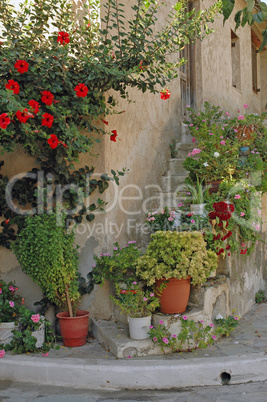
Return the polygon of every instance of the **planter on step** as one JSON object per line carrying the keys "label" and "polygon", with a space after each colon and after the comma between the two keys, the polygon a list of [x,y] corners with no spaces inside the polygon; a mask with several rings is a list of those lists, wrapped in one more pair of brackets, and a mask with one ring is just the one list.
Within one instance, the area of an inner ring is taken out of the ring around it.
{"label": "planter on step", "polygon": [[13,330],[17,330],[19,329],[18,325],[15,324],[15,322],[2,322],[4,323],[0,323],[0,344],[6,344],[10,343],[13,337],[13,333],[12,332]]}
{"label": "planter on step", "polygon": [[204,216],[206,216],[205,205],[207,204],[203,203],[201,204],[191,204],[190,207],[191,212],[197,215]]}
{"label": "planter on step", "polygon": [[217,193],[219,189],[220,183],[221,185],[222,180],[216,180],[218,181],[207,182],[207,185],[209,189],[209,194]]}
{"label": "planter on step", "polygon": [[56,315],[59,320],[60,330],[63,341],[64,346],[71,347],[76,347],[84,345],[86,342],[87,337],[89,328],[89,312],[87,311],[80,310],[76,312],[76,317],[70,317],[68,312],[61,312]]}
{"label": "planter on step", "polygon": [[134,318],[128,317],[128,321],[129,327],[130,338],[136,340],[140,340],[149,338],[148,331],[149,333],[151,322],[151,316],[147,316],[149,317],[142,317]]}
{"label": "planter on step", "polygon": [[188,303],[190,292],[191,276],[187,276],[185,279],[181,279],[171,278],[167,280],[165,278],[156,281],[156,289],[158,289],[163,285],[161,284],[166,284],[166,287],[162,291],[161,295],[159,296],[160,300],[160,312],[167,314],[172,314],[183,313],[186,309]]}

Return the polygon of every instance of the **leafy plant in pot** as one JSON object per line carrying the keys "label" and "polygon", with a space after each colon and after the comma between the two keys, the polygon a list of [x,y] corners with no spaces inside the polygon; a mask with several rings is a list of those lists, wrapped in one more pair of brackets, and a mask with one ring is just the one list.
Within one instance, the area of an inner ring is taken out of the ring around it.
{"label": "leafy plant in pot", "polygon": [[190,292],[190,283],[195,284],[201,284],[205,282],[209,276],[210,272],[217,268],[217,258],[216,253],[206,248],[206,244],[201,233],[196,231],[192,232],[183,232],[159,231],[151,236],[151,240],[144,255],[139,258],[137,266],[137,274],[150,286],[156,284],[156,287],[161,287],[164,282],[166,285],[160,296],[160,311],[168,314],[184,312],[187,306]]}
{"label": "leafy plant in pot", "polygon": [[57,209],[57,211],[50,214],[45,214],[26,218],[24,227],[18,235],[16,242],[12,245],[12,249],[16,256],[20,264],[23,271],[33,279],[40,287],[45,297],[62,309],[68,310],[57,314],[59,321],[61,333],[63,340],[64,346],[80,346],[85,344],[88,332],[89,318],[89,312],[85,311],[77,310],[80,299],[80,294],[78,290],[78,254],[77,247],[74,242],[75,237],[74,230],[67,231],[65,224],[65,214]]}
{"label": "leafy plant in pot", "polygon": [[122,313],[128,317],[129,328],[130,338],[135,339],[145,339],[149,337],[148,333],[151,325],[151,314],[155,309],[159,307],[159,300],[152,291],[148,290],[143,290],[138,282],[134,281],[131,285],[131,291],[124,290],[124,294],[123,292],[118,284],[116,286],[116,291],[115,296],[110,296],[111,300],[119,307]]}
{"label": "leafy plant in pot", "polygon": [[4,280],[0,279],[0,344],[7,344],[11,341],[13,336],[12,331],[18,327],[18,321],[20,317],[20,312],[19,312],[22,302],[22,298],[16,293],[18,289],[13,282],[6,283]]}

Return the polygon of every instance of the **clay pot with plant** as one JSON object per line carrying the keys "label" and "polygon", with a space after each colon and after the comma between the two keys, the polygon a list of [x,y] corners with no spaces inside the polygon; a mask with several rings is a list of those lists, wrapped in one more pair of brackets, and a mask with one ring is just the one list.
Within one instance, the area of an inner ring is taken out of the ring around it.
{"label": "clay pot with plant", "polygon": [[49,301],[57,306],[64,311],[57,314],[59,320],[64,346],[80,346],[85,344],[88,332],[89,318],[89,312],[85,311],[77,310],[80,299],[80,294],[78,288],[78,254],[77,247],[74,242],[75,238],[74,230],[67,231],[65,224],[65,214],[57,209],[57,211],[50,214],[38,215],[26,218],[24,227],[17,236],[17,240],[12,246],[12,250],[15,254],[22,269],[35,282],[39,285],[44,295]]}

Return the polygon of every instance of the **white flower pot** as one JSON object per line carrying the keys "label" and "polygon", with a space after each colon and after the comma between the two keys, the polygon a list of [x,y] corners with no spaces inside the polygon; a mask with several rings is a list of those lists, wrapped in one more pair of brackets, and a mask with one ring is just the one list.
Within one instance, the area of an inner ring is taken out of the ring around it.
{"label": "white flower pot", "polygon": [[17,330],[19,327],[15,325],[15,322],[2,322],[4,323],[0,323],[0,344],[6,344],[10,343],[13,337],[13,333],[12,332],[13,330]]}
{"label": "white flower pot", "polygon": [[191,204],[190,207],[191,212],[197,215],[206,216],[205,205],[207,204],[203,203],[201,204]]}
{"label": "white flower pot", "polygon": [[44,342],[45,342],[45,323],[43,322],[39,328],[35,331],[32,332],[32,336],[36,338],[37,339],[36,346],[37,348],[41,348],[42,347]]}
{"label": "white flower pot", "polygon": [[149,338],[148,331],[149,333],[151,322],[151,316],[148,317],[133,318],[129,317],[128,318],[130,337],[132,339],[138,340],[145,339]]}

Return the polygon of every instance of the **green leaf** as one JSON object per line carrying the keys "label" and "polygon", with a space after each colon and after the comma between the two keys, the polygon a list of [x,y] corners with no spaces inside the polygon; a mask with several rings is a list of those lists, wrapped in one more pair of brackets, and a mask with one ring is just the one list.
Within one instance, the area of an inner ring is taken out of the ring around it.
{"label": "green leaf", "polygon": [[224,19],[223,24],[229,18],[233,10],[235,4],[235,0],[223,0],[222,3],[222,8]]}
{"label": "green leaf", "polygon": [[90,222],[91,222],[95,219],[95,215],[91,213],[87,215],[86,214],[86,219]]}

